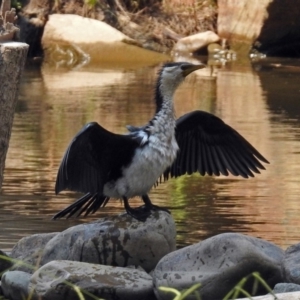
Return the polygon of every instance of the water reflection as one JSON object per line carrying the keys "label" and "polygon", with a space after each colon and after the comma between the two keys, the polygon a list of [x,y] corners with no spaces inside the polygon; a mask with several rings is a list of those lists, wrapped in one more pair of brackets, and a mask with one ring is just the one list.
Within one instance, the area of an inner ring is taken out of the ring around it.
{"label": "water reflection", "polygon": [[[298,214],[300,207],[298,199],[300,188],[297,176],[300,170],[299,127],[300,104],[298,100],[300,91],[298,87],[300,72],[286,68],[272,68],[256,65],[254,69],[249,65],[240,66],[236,63],[215,71],[215,76],[211,77],[200,72],[190,76],[177,92],[175,102],[178,116],[195,109],[201,109],[217,114],[247,138],[271,163],[261,175],[249,180],[233,177],[202,177],[198,175],[184,176],[160,185],[151,192],[150,196],[155,204],[169,207],[177,223],[178,235],[178,245],[183,246],[222,232],[235,231],[266,239],[284,247],[299,242],[298,232],[300,225]],[[104,66],[96,69],[86,69],[71,71],[58,71],[45,66],[41,68],[27,68],[22,83],[7,160],[0,206],[0,249],[8,250],[20,237],[35,233],[59,231],[72,225],[89,221],[102,216],[123,212],[123,207],[118,200],[111,200],[106,208],[85,219],[50,221],[51,216],[75,200],[79,195],[68,191],[56,196],[53,191],[58,166],[65,150],[71,139],[86,122],[97,121],[110,130],[121,133],[125,131],[125,124],[139,125],[144,124],[153,114],[154,104],[151,100],[157,66],[153,67]],[[139,198],[132,200],[133,205],[141,205]]]}

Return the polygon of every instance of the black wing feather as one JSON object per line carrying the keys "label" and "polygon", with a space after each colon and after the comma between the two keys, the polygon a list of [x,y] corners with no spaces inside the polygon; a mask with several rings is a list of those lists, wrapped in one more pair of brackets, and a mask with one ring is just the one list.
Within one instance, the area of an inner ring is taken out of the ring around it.
{"label": "black wing feather", "polygon": [[202,175],[220,175],[220,173],[227,176],[229,172],[236,176],[241,176],[246,178],[254,176],[252,172],[259,173],[259,169],[265,169],[261,162],[269,163],[250,143],[235,130],[224,122],[219,118],[209,113],[202,111],[194,111],[183,116],[177,120],[176,127],[176,139],[180,149],[176,159],[172,165],[165,171],[164,178],[177,177],[185,174],[197,171]]}
{"label": "black wing feather", "polygon": [[86,124],[79,133],[75,137],[70,144],[63,158],[58,172],[55,189],[56,193],[66,189],[86,193],[102,193],[103,187],[106,182],[118,178],[123,167],[129,164],[134,154],[136,147],[138,147],[138,140],[132,138],[128,135],[120,135],[112,133],[108,131],[95,122]]}
{"label": "black wing feather", "polygon": [[139,143],[139,139],[130,135],[118,135],[108,131],[95,122],[84,126],[71,142],[63,158],[58,172],[55,189],[56,193],[66,189],[86,193],[85,195],[69,206],[55,215],[53,219],[60,218],[66,216],[68,218],[74,215],[78,216],[84,213],[87,215],[94,212],[100,207],[104,207],[110,198],[103,194],[103,187],[105,183],[116,179],[121,176],[122,168],[129,164]]}

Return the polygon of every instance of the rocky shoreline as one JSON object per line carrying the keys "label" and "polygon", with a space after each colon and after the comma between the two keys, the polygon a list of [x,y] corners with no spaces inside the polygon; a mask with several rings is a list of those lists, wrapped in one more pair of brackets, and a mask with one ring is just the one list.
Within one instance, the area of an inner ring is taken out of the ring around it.
{"label": "rocky shoreline", "polygon": [[[176,227],[172,216],[164,211],[154,212],[144,223],[136,220],[126,214],[104,218],[94,222],[75,226],[59,233],[37,234],[22,238],[7,256],[2,252],[0,263],[1,279],[1,293],[9,299],[16,300],[32,295],[33,299],[75,299],[77,291],[76,286],[83,293],[87,292],[98,297],[106,299],[150,299],[168,300],[175,298],[171,292],[161,291],[160,287],[174,288],[180,291],[189,288],[197,283],[202,283],[198,290],[202,300],[210,300],[223,299],[241,279],[255,272],[272,288],[277,292],[300,291],[299,262],[300,244],[294,245],[284,251],[274,244],[264,240],[236,233],[228,233],[220,234],[186,247],[176,250]],[[269,293],[262,284],[258,284],[255,294],[261,295]],[[250,293],[253,289],[253,280],[251,276],[243,288]]]}

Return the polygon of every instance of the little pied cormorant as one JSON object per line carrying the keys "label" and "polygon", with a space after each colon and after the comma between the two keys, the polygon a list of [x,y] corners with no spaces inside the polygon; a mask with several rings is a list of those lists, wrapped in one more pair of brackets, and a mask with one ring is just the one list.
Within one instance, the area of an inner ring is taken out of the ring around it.
{"label": "little pied cormorant", "polygon": [[[177,177],[186,174],[191,174],[198,171],[202,175],[223,175],[227,176],[229,172],[236,176],[240,175],[245,178],[254,177],[253,173],[260,173],[258,169],[265,169],[261,162],[269,162],[246,140],[240,134],[217,117],[204,111],[195,111],[188,113],[176,120],[173,99],[174,92],[187,75],[194,71],[206,67],[202,64],[196,65],[183,62],[178,63],[167,63],[160,69],[155,90],[156,112],[153,118],[143,127],[127,126],[129,133],[124,135],[116,134],[108,131],[95,122],[87,123],[70,143],[60,165],[56,182],[55,192],[58,193],[65,189],[85,193],[85,195],[53,217],[55,219],[65,216],[70,217],[75,214],[78,216],[83,213],[87,215],[105,206],[111,197],[123,199],[125,209],[130,215],[139,220],[145,220],[150,214],[152,209],[160,209],[152,204],[148,196],[150,189],[158,182],[159,178]],[[145,204],[142,208],[131,208],[127,199],[135,196],[140,196]]]}

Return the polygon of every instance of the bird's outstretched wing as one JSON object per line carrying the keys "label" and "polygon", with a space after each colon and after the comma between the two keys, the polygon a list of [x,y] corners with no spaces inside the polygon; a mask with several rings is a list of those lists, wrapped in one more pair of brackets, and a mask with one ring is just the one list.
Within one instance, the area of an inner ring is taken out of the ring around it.
{"label": "bird's outstretched wing", "polygon": [[86,124],[82,129],[74,138],[68,147],[60,165],[57,177],[55,189],[56,194],[65,189],[86,193],[101,193],[103,189],[103,185],[107,182],[115,179],[119,177],[123,166],[128,165],[138,144],[138,140],[133,139],[128,135],[120,135],[112,133],[108,131],[95,122]]}
{"label": "bird's outstretched wing", "polygon": [[209,113],[202,111],[194,111],[183,116],[177,120],[176,129],[176,138],[180,149],[176,159],[170,168],[167,169],[164,174],[164,179],[171,177],[177,177],[186,174],[191,174],[198,171],[202,175],[208,174],[209,175],[229,175],[228,171],[236,176],[240,175],[245,178],[254,177],[253,173],[260,173],[258,169],[265,169],[261,162],[269,163],[252,145],[235,130],[225,123],[219,118]]}

